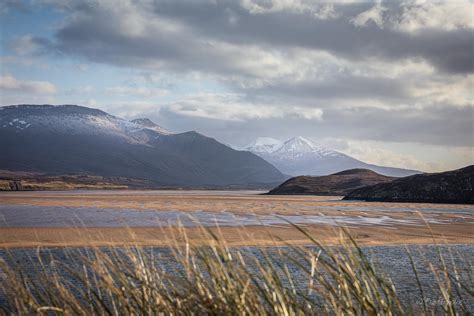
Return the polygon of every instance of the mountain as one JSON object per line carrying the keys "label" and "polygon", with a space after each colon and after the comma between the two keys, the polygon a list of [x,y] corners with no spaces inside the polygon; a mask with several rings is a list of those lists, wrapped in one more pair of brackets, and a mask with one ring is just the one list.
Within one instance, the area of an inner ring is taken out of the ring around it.
{"label": "mountain", "polygon": [[420,174],[398,179],[388,183],[382,183],[357,189],[343,198],[346,200],[358,200],[396,202],[416,202],[439,203],[453,203],[474,204],[474,194],[473,190],[474,184],[474,164],[464,168],[452,171],[438,173]]}
{"label": "mountain", "polygon": [[269,191],[267,194],[272,195],[344,195],[358,188],[379,183],[385,183],[390,182],[397,178],[384,176],[367,169],[352,169],[330,175],[313,177],[309,176],[300,176],[294,177],[286,181],[277,187]]}
{"label": "mountain", "polygon": [[149,120],[127,121],[99,110],[75,105],[17,105],[13,106],[0,107],[0,170],[31,172],[47,175],[90,175],[106,177],[122,177],[145,180],[157,186],[190,187],[216,187],[231,186],[244,187],[262,184],[264,187],[284,180],[285,176],[265,160],[249,152],[237,151],[197,132],[171,134]]}
{"label": "mountain", "polygon": [[273,152],[279,148],[283,145],[283,142],[269,137],[260,137],[241,149],[242,150],[249,151],[257,153],[269,153]]}
{"label": "mountain", "polygon": [[131,121],[133,123],[141,127],[145,128],[150,129],[161,134],[172,134],[169,131],[150,120],[151,119],[145,118],[139,118]]}
{"label": "mountain", "polygon": [[362,169],[368,169],[387,176],[402,177],[419,173],[419,171],[413,170],[379,166],[366,163],[339,152],[321,146],[315,142],[306,138],[298,136],[290,139],[284,142],[268,137],[260,138],[244,147],[240,149],[249,151],[263,158],[275,166],[282,172],[293,176],[304,175],[311,175],[315,176],[332,174],[344,170],[357,168]]}

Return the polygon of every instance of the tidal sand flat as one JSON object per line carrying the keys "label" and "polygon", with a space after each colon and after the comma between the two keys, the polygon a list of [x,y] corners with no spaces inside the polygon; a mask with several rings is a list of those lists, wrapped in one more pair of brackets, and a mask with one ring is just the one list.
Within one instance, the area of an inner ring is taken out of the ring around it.
{"label": "tidal sand flat", "polygon": [[[291,298],[293,307],[303,314],[314,313],[330,306],[333,310],[365,296],[378,305],[363,307],[379,311],[394,310],[415,313],[444,313],[449,308],[462,312],[474,311],[474,301],[466,288],[472,288],[474,245],[474,210],[472,205],[393,203],[346,201],[337,196],[269,196],[257,191],[69,191],[47,192],[4,192],[0,194],[0,278],[6,287],[0,290],[0,307],[6,311],[36,311],[61,305],[61,310],[82,310],[86,313],[107,314],[108,303],[124,301],[157,312],[196,308],[194,304],[186,305],[190,296],[197,302],[200,295],[221,297],[224,301],[250,291],[255,300],[244,302],[261,313],[283,302],[267,303],[265,291],[261,292],[263,284],[271,291],[286,293],[280,299]],[[346,293],[335,292],[335,285],[353,287]],[[55,296],[42,297],[37,294],[42,291],[55,292]],[[230,285],[236,292],[225,294],[220,291]],[[152,291],[157,302],[141,294]],[[363,283],[370,288],[361,292],[357,290]],[[451,287],[452,296],[446,294],[447,287]],[[126,290],[117,293],[114,288]],[[56,284],[47,280],[59,280]]]}
{"label": "tidal sand flat", "polygon": [[473,243],[474,209],[472,205],[393,203],[374,203],[358,201],[342,201],[340,197],[292,196],[265,196],[256,191],[65,191],[61,192],[5,192],[1,194],[0,215],[0,247],[112,245],[136,243],[147,245],[163,245],[170,234],[179,227],[185,227],[192,238],[199,240],[199,227],[203,226],[212,229],[219,229],[232,245],[265,245],[284,242],[303,244],[308,241],[289,223],[301,225],[316,235],[323,241],[330,243],[338,236],[338,228],[343,227],[349,230],[360,243],[368,245],[415,244],[433,243],[433,238],[443,243]]}

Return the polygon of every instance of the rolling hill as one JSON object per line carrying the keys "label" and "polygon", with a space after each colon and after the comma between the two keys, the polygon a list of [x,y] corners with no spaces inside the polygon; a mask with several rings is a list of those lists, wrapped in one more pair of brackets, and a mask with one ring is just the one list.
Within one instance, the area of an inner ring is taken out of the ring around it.
{"label": "rolling hill", "polygon": [[379,183],[385,183],[390,182],[396,178],[381,175],[373,171],[365,169],[352,169],[326,176],[300,176],[294,177],[286,181],[277,187],[268,192],[269,195],[344,195],[358,188]]}
{"label": "rolling hill", "polygon": [[420,174],[398,179],[388,183],[381,183],[357,189],[345,196],[344,200],[359,200],[374,201],[397,202],[415,202],[438,203],[474,203],[474,194],[473,190],[474,184],[474,164],[463,168],[447,172]]}

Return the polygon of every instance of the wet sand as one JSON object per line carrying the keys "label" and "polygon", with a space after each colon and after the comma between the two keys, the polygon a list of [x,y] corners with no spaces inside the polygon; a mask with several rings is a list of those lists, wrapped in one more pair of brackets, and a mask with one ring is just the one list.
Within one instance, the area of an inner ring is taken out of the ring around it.
{"label": "wet sand", "polygon": [[[237,215],[251,214],[264,215],[302,215],[321,214],[321,216],[345,216],[371,218],[378,218],[385,216],[401,220],[418,221],[418,225],[408,225],[396,223],[389,225],[351,225],[347,228],[361,245],[387,245],[443,243],[454,244],[474,244],[474,221],[473,206],[467,205],[426,204],[402,203],[379,203],[355,201],[340,201],[340,197],[292,196],[267,196],[257,195],[253,192],[186,191],[69,191],[67,192],[9,192],[0,194],[0,202],[1,206],[16,205],[29,205],[45,207],[54,207],[120,209],[132,209],[137,212],[141,210],[193,212],[199,211],[212,212],[230,212]],[[2,227],[0,231],[0,247],[75,246],[125,245],[130,244],[157,246],[166,245],[178,229],[170,227],[25,227]],[[233,246],[252,245],[261,245],[308,244],[309,240],[297,230],[289,225],[276,225],[262,226],[248,225],[244,227],[219,227],[220,232],[228,244]],[[319,224],[302,224],[316,239],[325,244],[334,244],[340,235],[339,228],[333,225]],[[192,242],[199,243],[207,241],[198,228],[188,227],[184,229]],[[428,229],[418,211],[425,217],[433,221]],[[216,233],[217,228],[208,228]]]}
{"label": "wet sand", "polygon": [[[161,246],[168,245],[172,236],[181,236],[177,228],[142,227],[138,228],[110,228],[6,228],[0,229],[0,248],[43,247],[114,246],[126,245]],[[444,225],[430,225],[431,230],[427,227],[401,226],[393,228],[377,227],[349,228],[348,230],[359,244],[368,246],[379,245],[434,244],[474,244],[474,237],[472,231],[472,225],[458,224],[454,227]],[[275,227],[248,226],[244,227],[234,227],[208,228],[213,232],[222,236],[229,246],[267,246],[292,244],[297,245],[312,244],[305,236],[295,228],[289,226]],[[340,237],[340,229],[325,225],[307,225],[303,227],[310,233],[313,238],[326,245],[336,244]],[[189,240],[194,243],[205,243],[211,240],[207,237],[203,237],[202,231],[197,228],[185,228]]]}
{"label": "wet sand", "polygon": [[191,211],[201,210],[221,212],[225,209],[237,214],[241,213],[246,214],[250,212],[256,214],[293,214],[297,212],[313,212],[316,207],[328,207],[344,209],[371,208],[379,208],[395,210],[402,208],[414,211],[425,208],[442,210],[446,208],[469,211],[472,215],[474,205],[451,204],[405,203],[364,202],[360,201],[343,201],[340,196],[281,196],[259,195],[260,191],[170,191],[55,191],[17,192],[0,192],[0,198],[1,204],[21,204],[43,206],[57,206],[80,207],[141,209]]}

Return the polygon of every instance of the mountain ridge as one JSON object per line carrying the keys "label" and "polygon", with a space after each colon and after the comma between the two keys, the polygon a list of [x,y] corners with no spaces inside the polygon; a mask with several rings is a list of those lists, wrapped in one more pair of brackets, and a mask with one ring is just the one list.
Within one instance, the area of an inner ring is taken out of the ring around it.
{"label": "mountain ridge", "polygon": [[[268,161],[276,167],[282,172],[294,176],[304,175],[311,176],[317,176],[328,175],[349,169],[359,168],[371,170],[384,175],[398,177],[412,175],[420,172],[416,170],[388,167],[369,164],[334,150],[322,146],[307,138],[299,136],[295,136],[283,142],[270,137],[258,138],[259,142],[258,146],[254,145],[258,141],[255,141],[241,148],[241,150],[246,150],[258,155]],[[267,146],[265,141],[272,145]],[[260,150],[264,148],[267,150]]]}
{"label": "mountain ridge", "polygon": [[107,177],[123,177],[151,181],[159,186],[196,187],[244,186],[248,184],[271,184],[286,179],[283,174],[263,159],[251,153],[238,151],[220,143],[216,140],[195,132],[189,132],[174,134],[163,134],[109,114],[103,111],[75,105],[17,105],[0,108],[0,148],[3,153],[0,157],[0,169],[15,171],[24,171],[41,172],[47,175],[85,174]]}

